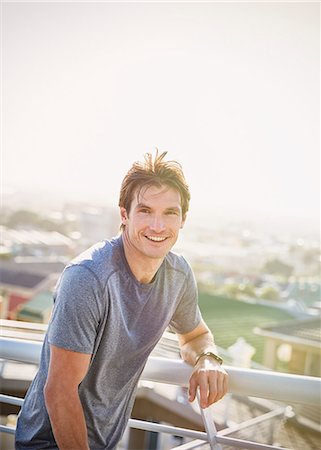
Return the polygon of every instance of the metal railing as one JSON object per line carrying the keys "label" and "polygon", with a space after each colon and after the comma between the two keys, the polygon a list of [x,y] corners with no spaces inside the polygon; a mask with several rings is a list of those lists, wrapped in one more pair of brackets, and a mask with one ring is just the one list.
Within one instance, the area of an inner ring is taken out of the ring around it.
{"label": "metal railing", "polygon": [[[265,398],[290,403],[296,403],[314,405],[318,405],[320,401],[321,382],[319,378],[286,374],[267,371],[237,368],[228,366],[224,366],[229,375],[229,392],[240,395]],[[129,427],[150,431],[173,434],[177,436],[192,438],[192,442],[175,447],[175,450],[184,450],[200,448],[208,444],[212,450],[221,450],[221,444],[239,448],[269,450],[267,449],[281,450],[281,447],[257,443],[229,437],[226,435],[268,418],[285,415],[287,411],[286,407],[281,407],[276,410],[254,419],[252,419],[237,426],[217,432],[210,409],[200,409],[206,432],[198,431],[133,419],[129,420]],[[186,387],[193,368],[183,361],[151,356],[148,361],[140,379]],[[6,338],[0,338],[0,358],[27,363],[38,364],[42,346],[41,342],[30,341]],[[18,405],[23,404],[23,399],[0,395],[0,401],[11,404]],[[14,434],[14,427],[0,425],[0,431]]]}

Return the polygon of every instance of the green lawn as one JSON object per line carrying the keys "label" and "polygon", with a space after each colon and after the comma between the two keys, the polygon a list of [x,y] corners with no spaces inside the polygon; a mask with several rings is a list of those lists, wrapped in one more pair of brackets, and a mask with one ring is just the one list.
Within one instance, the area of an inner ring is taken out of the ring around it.
{"label": "green lawn", "polygon": [[260,327],[284,321],[294,319],[291,315],[285,311],[276,308],[265,306],[245,303],[241,301],[200,292],[199,297],[199,302],[203,317],[216,338],[215,339],[217,345],[226,349],[236,341],[238,337],[242,337],[257,350],[253,358],[255,362],[262,363],[264,338],[253,333],[254,327]]}

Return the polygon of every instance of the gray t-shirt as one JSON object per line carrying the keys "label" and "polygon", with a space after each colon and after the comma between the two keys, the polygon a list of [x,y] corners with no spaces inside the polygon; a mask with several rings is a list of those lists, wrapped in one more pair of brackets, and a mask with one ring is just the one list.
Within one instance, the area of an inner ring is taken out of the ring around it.
{"label": "gray t-shirt", "polygon": [[43,389],[47,378],[50,350],[49,343],[61,348],[92,355],[88,372],[79,386],[79,394],[86,420],[90,450],[107,450],[115,448],[123,433],[130,415],[134,401],[137,383],[149,355],[168,326],[174,331],[183,334],[191,331],[200,323],[201,317],[197,302],[197,293],[196,284],[190,267],[184,258],[171,252],[167,255],[153,280],[150,284],[141,284],[133,275],[125,257],[121,236],[110,241],[103,241],[85,252],[66,267],[61,277],[54,295],[55,303],[52,316],[44,342],[39,370],[27,393],[18,421],[16,435],[16,448],[20,450],[25,449],[57,449],[44,401]]}

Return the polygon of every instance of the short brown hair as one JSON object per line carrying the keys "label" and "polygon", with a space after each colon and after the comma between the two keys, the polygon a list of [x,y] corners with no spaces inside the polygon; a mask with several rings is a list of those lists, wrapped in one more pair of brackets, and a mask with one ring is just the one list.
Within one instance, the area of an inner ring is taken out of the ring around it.
{"label": "short brown hair", "polygon": [[[155,186],[160,187],[164,185],[168,186],[180,192],[182,212],[184,218],[189,208],[190,194],[189,189],[184,176],[181,165],[175,161],[164,161],[167,152],[164,152],[159,155],[157,149],[154,161],[151,153],[146,153],[144,156],[144,162],[136,161],[132,166],[123,179],[120,192],[119,206],[125,208],[128,214],[129,213],[134,193],[138,188],[138,195],[143,187]],[[121,225],[121,229],[124,229],[123,225]]]}

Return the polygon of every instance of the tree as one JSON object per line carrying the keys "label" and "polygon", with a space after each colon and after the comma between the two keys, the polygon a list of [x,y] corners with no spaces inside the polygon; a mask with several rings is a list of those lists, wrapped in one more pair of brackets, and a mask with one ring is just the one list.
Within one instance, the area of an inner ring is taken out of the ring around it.
{"label": "tree", "polygon": [[276,258],[275,259],[267,261],[264,266],[262,270],[265,273],[278,275],[282,275],[286,277],[288,277],[292,274],[293,270],[293,266],[291,266],[287,264]]}
{"label": "tree", "polygon": [[278,290],[271,286],[266,286],[261,289],[260,297],[263,299],[269,300],[273,300],[274,301],[279,299],[279,294]]}
{"label": "tree", "polygon": [[40,218],[38,214],[34,212],[26,210],[20,210],[13,212],[9,217],[6,224],[9,228],[15,228],[20,225],[38,225]]}

